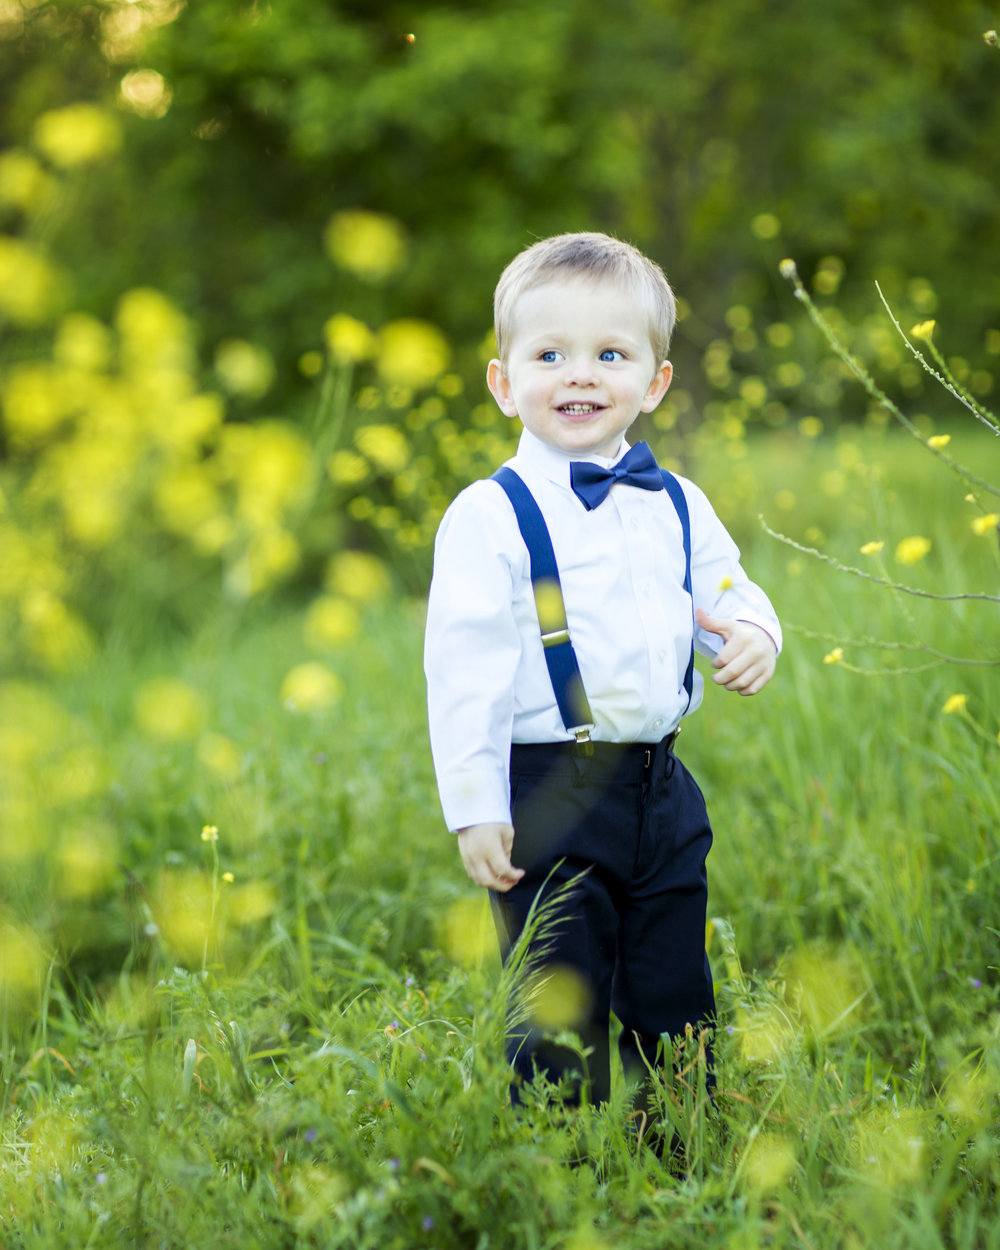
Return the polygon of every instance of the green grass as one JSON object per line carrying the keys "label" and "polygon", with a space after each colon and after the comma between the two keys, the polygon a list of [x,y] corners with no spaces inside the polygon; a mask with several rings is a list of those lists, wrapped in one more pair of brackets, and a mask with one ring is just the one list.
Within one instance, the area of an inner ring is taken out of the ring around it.
{"label": "green grass", "polygon": [[[745,701],[712,689],[678,747],[706,791],[717,839],[710,860],[711,954],[719,991],[718,1112],[709,1116],[698,1086],[697,1038],[677,1057],[686,1079],[660,1088],[659,1111],[687,1144],[682,1176],[640,1142],[620,1087],[610,1108],[568,1117],[542,1099],[520,1117],[506,1107],[502,986],[484,899],[467,881],[439,815],[424,728],[420,604],[404,600],[370,607],[363,637],[332,659],[346,690],[335,709],[310,718],[285,711],[277,695],[285,672],[306,657],[298,611],[279,602],[243,617],[216,616],[190,637],[108,646],[86,672],[51,689],[63,712],[22,701],[19,728],[36,733],[17,782],[7,777],[2,926],[3,1024],[0,1046],[0,1222],[5,1246],[526,1247],[596,1250],[607,1246],[997,1248],[999,1042],[997,976],[1000,695],[996,668],[946,666],[910,676],[863,676],[822,660],[838,638],[920,639],[957,655],[997,660],[997,604],[938,604],[874,588],[765,537],[755,515],[852,565],[862,542],[884,537],[891,574],[934,591],[998,590],[996,542],[970,536],[962,486],[903,437],[843,435],[884,478],[850,468],[840,494],[826,476],[845,461],[835,444],[780,437],[750,445],[750,461],[707,460],[696,475],[705,485],[737,483],[729,516],[751,573],[769,589],[789,630],[776,681],[760,698]],[[237,769],[224,777],[199,762],[195,740],[153,741],[134,727],[134,690],[157,674],[180,676],[204,693],[208,728],[236,744]],[[845,646],[846,662],[875,669],[926,662],[926,654]],[[929,557],[910,569],[892,563],[895,541],[920,532],[935,542]],[[996,481],[996,449],[971,436],[964,447]],[[66,846],[112,847],[87,874]],[[951,694],[968,695],[967,713],[941,714]],[[58,790],[74,766],[92,781]],[[774,511],[777,491],[792,491],[795,505]]]}

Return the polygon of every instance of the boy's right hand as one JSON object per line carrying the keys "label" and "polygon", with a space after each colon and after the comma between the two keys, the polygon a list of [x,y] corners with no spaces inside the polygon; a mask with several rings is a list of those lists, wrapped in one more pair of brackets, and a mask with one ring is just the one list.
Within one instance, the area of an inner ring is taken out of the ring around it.
{"label": "boy's right hand", "polygon": [[471,825],[459,831],[457,836],[460,851],[467,874],[476,884],[501,892],[506,892],[524,876],[524,870],[513,866],[510,858],[514,837],[514,829],[510,824],[494,823]]}

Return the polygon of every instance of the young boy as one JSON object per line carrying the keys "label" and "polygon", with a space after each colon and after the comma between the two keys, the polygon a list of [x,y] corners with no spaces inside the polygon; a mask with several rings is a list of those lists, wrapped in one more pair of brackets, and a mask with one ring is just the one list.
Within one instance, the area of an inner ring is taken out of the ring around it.
{"label": "young boy", "polygon": [[691,664],[693,646],[712,659],[715,682],[744,696],[758,693],[772,677],[782,636],[770,602],[739,567],[739,551],[696,485],[661,472],[644,442],[630,449],[623,436],[640,412],[653,412],[672,382],[668,347],[675,317],[673,294],[660,268],[632,247],[600,233],[558,235],[527,248],[503,272],[494,295],[498,357],[488,364],[487,385],[504,414],[523,423],[518,452],[494,478],[473,483],[454,500],[438,530],[428,610],[425,656],[431,743],[443,811],[471,880],[491,890],[503,951],[509,953],[536,902],[563,891],[537,956],[576,1011],[563,1021],[582,1039],[583,1051],[552,1043],[531,1020],[510,1030],[507,1049],[518,1079],[530,1080],[536,1070],[567,1084],[570,1097],[605,1101],[610,1093],[609,1011],[621,1021],[620,1052],[627,1077],[641,1080],[661,1041],[712,1020],[713,985],[705,950],[706,856],[713,839],[701,792],[672,749],[681,719],[700,704],[704,683]]}

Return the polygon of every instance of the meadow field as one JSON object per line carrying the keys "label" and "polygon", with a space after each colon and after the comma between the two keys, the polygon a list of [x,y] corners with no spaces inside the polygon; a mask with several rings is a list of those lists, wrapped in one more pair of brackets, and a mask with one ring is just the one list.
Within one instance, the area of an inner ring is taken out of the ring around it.
{"label": "meadow field", "polygon": [[[485,895],[469,884],[439,814],[425,733],[421,593],[360,552],[340,568],[340,614],[295,591],[241,600],[192,591],[211,606],[199,616],[180,592],[150,615],[151,590],[130,575],[82,662],[41,664],[0,684],[0,752],[5,823],[0,940],[0,1227],[4,1246],[428,1247],[805,1247],[983,1250],[1000,1245],[1000,1030],[998,968],[1000,786],[996,523],[926,441],[877,420],[822,434],[814,422],[736,440],[706,426],[686,468],[719,502],[753,576],[769,589],[788,633],[776,680],[761,697],[745,701],[711,688],[678,747],[704,787],[715,829],[708,940],[719,1000],[717,1110],[706,1104],[699,1037],[677,1043],[677,1077],[657,1077],[657,1116],[684,1140],[683,1165],[662,1163],[618,1087],[611,1106],[566,1114],[540,1097],[520,1116],[510,1112],[502,1047],[504,989]],[[971,420],[946,439],[948,454],[995,482],[1000,462],[995,435]],[[894,591],[807,553],[806,548],[923,593]]]}

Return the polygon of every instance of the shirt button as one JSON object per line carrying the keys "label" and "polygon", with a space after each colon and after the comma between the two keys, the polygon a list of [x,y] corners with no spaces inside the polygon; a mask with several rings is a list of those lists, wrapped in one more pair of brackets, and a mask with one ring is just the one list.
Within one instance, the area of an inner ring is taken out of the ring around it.
{"label": "shirt button", "polygon": [[660,663],[664,663],[667,657],[667,653],[665,649],[660,649],[657,654],[657,657]]}
{"label": "shirt button", "polygon": [[651,726],[653,729],[658,730],[662,727],[664,722],[661,718],[657,718],[652,721]]}

